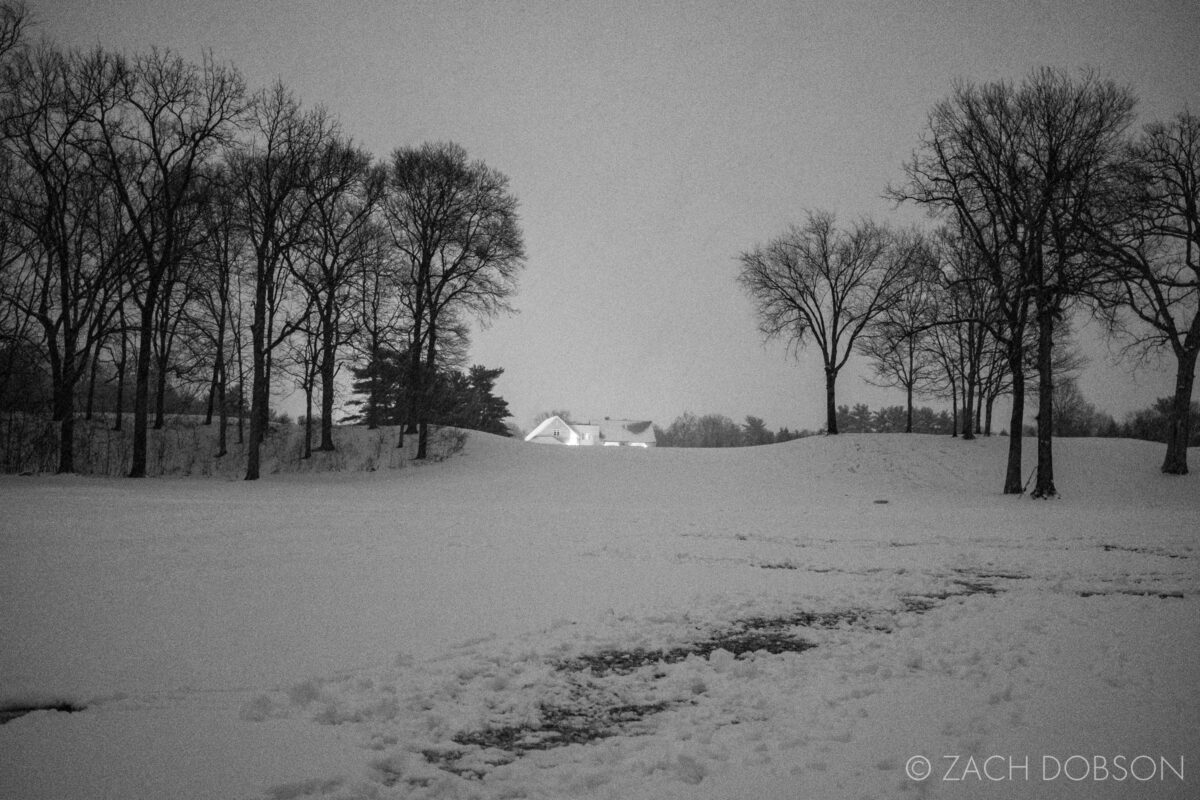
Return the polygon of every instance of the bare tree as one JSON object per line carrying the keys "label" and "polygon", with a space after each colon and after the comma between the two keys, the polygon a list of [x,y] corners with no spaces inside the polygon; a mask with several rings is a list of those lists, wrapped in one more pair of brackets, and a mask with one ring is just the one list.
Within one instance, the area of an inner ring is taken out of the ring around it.
{"label": "bare tree", "polygon": [[857,346],[858,352],[871,360],[875,378],[867,381],[877,386],[902,388],[906,395],[905,433],[912,433],[913,427],[914,395],[922,392],[932,379],[935,363],[926,345],[936,323],[937,299],[935,288],[940,275],[937,271],[936,256],[932,249],[927,247],[924,253],[915,254],[912,271],[908,274],[896,295],[896,302],[865,328]]}
{"label": "bare tree", "polygon": [[252,141],[247,147],[229,154],[231,178],[241,207],[240,214],[253,256],[250,272],[254,295],[251,329],[252,385],[246,480],[257,480],[260,475],[260,451],[267,429],[270,395],[270,363],[273,350],[303,322],[308,307],[278,321],[276,316],[284,307],[288,275],[288,258],[295,254],[303,238],[315,204],[311,189],[321,153],[336,133],[334,124],[322,107],[307,111],[280,82],[255,96],[252,114]]}
{"label": "bare tree", "polygon": [[244,83],[236,70],[216,63],[209,54],[198,66],[168,52],[155,49],[130,59],[96,50],[83,67],[90,83],[118,88],[89,117],[97,130],[92,146],[109,179],[126,214],[141,257],[141,273],[134,285],[140,325],[134,404],[134,424],[131,477],[145,477],[146,470],[151,368],[164,293],[175,288],[172,277],[189,245],[187,238],[194,217],[186,208],[195,203],[196,182],[207,159],[232,138],[235,124],[244,110]]}
{"label": "bare tree", "polygon": [[835,387],[838,374],[849,358],[859,337],[869,324],[897,303],[921,254],[920,239],[914,235],[897,235],[867,219],[843,231],[837,228],[831,212],[809,212],[805,225],[794,227],[766,245],[741,254],[739,282],[755,304],[761,331],[767,339],[786,338],[790,347],[801,348],[811,339],[816,342],[823,360],[826,389],[827,432],[837,434]]}
{"label": "bare tree", "polygon": [[[363,418],[369,429],[376,429],[381,423],[383,412],[383,387],[379,373],[387,354],[406,350],[412,329],[409,305],[405,301],[408,293],[404,291],[404,270],[387,246],[388,235],[381,226],[371,225],[362,233],[372,245],[368,250],[367,262],[357,274],[353,325],[356,334],[351,343],[361,358],[366,359],[367,388]],[[403,445],[402,431],[397,446]]]}
{"label": "bare tree", "polygon": [[[295,279],[307,297],[311,315],[309,335],[313,338],[315,367],[320,377],[321,401],[321,440],[317,450],[333,451],[335,447],[332,436],[335,384],[339,349],[351,340],[355,332],[352,325],[353,291],[358,286],[357,273],[373,264],[378,241],[374,219],[384,186],[384,170],[371,167],[371,156],[347,141],[332,139],[323,149],[308,191],[313,201],[307,232],[289,263]],[[308,402],[314,387],[309,385]]]}
{"label": "bare tree", "polygon": [[979,86],[960,82],[951,97],[935,105],[921,146],[906,167],[908,185],[889,191],[894,198],[926,204],[934,213],[949,213],[981,259],[1001,305],[1013,379],[1013,417],[1005,493],[1021,493],[1019,436],[1024,412],[1023,345],[1030,313],[1036,321],[1039,383],[1038,466],[1034,497],[1055,496],[1051,436],[1054,333],[1071,306],[1100,279],[1103,271],[1083,226],[1091,210],[1113,186],[1109,179],[1122,134],[1131,121],[1134,101],[1129,91],[1087,72],[1076,82],[1056,70],[1042,69],[1033,72],[1019,88],[1003,81]]}
{"label": "bare tree", "polygon": [[1127,308],[1142,327],[1128,331],[1132,346],[1143,350],[1169,349],[1176,361],[1175,389],[1168,413],[1167,452],[1162,465],[1163,473],[1183,475],[1188,473],[1187,454],[1191,423],[1190,406],[1200,345],[1200,117],[1184,112],[1168,123],[1156,122],[1147,126],[1141,138],[1129,147],[1127,168],[1119,181],[1126,192],[1111,214],[1097,218],[1092,230],[1101,248],[1113,256],[1119,266],[1116,298],[1107,306]]}
{"label": "bare tree", "polygon": [[214,411],[218,414],[217,458],[227,454],[229,372],[236,353],[241,347],[241,294],[238,290],[238,276],[243,267],[247,239],[238,221],[238,205],[227,166],[214,164],[207,171],[200,208],[202,236],[195,253],[198,276],[194,283],[194,331],[211,353],[212,369],[204,424],[211,424]]}
{"label": "bare tree", "polygon": [[86,373],[117,306],[126,252],[112,237],[112,221],[119,213],[112,193],[98,177],[87,143],[94,130],[88,119],[96,107],[110,99],[114,87],[92,85],[81,79],[78,59],[45,45],[11,51],[4,75],[5,110],[0,125],[0,145],[7,174],[0,183],[0,213],[4,214],[8,244],[17,246],[0,277],[0,298],[37,323],[49,363],[53,393],[52,419],[60,423],[59,472],[74,471],[74,407],[76,386]]}
{"label": "bare tree", "polygon": [[411,297],[411,395],[414,404],[409,420],[420,424],[416,459],[426,458],[430,396],[438,367],[437,354],[443,349],[439,336],[469,315],[484,322],[509,309],[508,299],[515,290],[516,276],[525,259],[524,246],[516,212],[517,200],[509,191],[507,177],[479,161],[469,161],[465,150],[457,144],[443,143],[398,149],[392,155],[388,180],[388,193],[383,208],[394,246],[400,255]]}
{"label": "bare tree", "polygon": [[0,5],[0,61],[11,53],[24,47],[27,32],[30,25],[30,16],[28,8],[25,3],[20,0],[4,0]]}

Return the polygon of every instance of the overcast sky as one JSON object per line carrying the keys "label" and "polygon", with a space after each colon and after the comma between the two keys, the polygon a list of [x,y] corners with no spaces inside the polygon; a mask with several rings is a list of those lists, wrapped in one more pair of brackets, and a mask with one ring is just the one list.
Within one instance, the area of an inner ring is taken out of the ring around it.
{"label": "overcast sky", "polygon": [[[1200,106],[1200,5],[1193,0],[862,2],[843,0],[716,2],[296,2],[279,0],[30,0],[41,33],[64,45],[134,51],[157,45],[197,60],[205,49],[236,65],[255,89],[279,78],[307,104],[323,104],[340,119],[344,131],[381,159],[400,146],[450,139],[508,176],[520,206],[528,257],[512,315],[473,335],[472,362],[506,369],[498,387],[524,430],[540,410],[567,408],[578,417],[650,418],[664,426],[684,411],[763,416],[771,427],[816,428],[823,424],[823,379],[815,357],[789,358],[781,344],[762,344],[750,304],[735,284],[738,254],[780,233],[808,209],[830,209],[846,222],[864,214],[893,224],[928,223],[920,211],[895,207],[881,196],[914,149],[932,104],[950,93],[953,80],[1020,79],[1034,67],[1093,68],[1135,90],[1141,123]],[[1081,383],[1090,400],[1119,417],[1170,392],[1172,363],[1130,377],[1127,368],[1110,368],[1094,329],[1081,332],[1092,361]],[[861,359],[852,359],[838,385],[839,403],[901,404],[902,393],[869,388]]]}

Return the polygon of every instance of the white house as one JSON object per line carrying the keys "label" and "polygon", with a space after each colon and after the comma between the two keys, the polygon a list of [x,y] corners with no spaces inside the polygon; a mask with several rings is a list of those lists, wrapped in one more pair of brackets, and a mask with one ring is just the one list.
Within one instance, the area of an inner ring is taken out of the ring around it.
{"label": "white house", "polygon": [[570,422],[557,416],[552,416],[539,424],[524,439],[528,442],[582,446],[612,446],[653,447],[656,443],[651,421],[621,420],[606,418],[598,423],[580,423]]}

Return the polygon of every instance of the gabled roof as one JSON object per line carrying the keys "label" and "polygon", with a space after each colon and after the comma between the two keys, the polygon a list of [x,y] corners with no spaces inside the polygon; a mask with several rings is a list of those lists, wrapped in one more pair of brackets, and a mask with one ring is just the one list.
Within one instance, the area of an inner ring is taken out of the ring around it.
{"label": "gabled roof", "polygon": [[[571,432],[582,441],[586,429],[596,430],[597,434],[597,443],[601,444],[606,442],[621,443],[639,443],[652,444],[656,443],[652,422],[644,420],[605,419],[597,423],[571,423],[558,416],[551,416],[540,423],[525,437],[525,441],[532,441],[539,437],[550,436],[555,428]],[[565,435],[559,438],[568,438]]]}
{"label": "gabled roof", "polygon": [[599,423],[601,440],[605,442],[622,442],[654,444],[656,440],[651,420],[630,420],[606,418]]}
{"label": "gabled roof", "polygon": [[551,435],[550,431],[557,427],[563,428],[579,436],[579,432],[570,423],[558,416],[551,416],[539,424],[525,437],[525,441],[531,441],[536,438],[543,435]]}

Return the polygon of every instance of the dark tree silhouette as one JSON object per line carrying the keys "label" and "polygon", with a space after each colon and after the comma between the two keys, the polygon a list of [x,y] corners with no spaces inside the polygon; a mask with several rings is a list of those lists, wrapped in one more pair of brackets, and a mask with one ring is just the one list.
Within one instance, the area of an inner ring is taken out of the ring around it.
{"label": "dark tree silhouette", "polygon": [[1007,328],[1005,333],[1013,379],[1013,417],[1005,493],[1020,493],[1021,428],[1024,409],[1023,349],[1026,325],[1032,313],[1037,326],[1037,364],[1039,377],[1038,468],[1033,497],[1055,496],[1051,437],[1054,333],[1072,304],[1099,282],[1103,272],[1084,225],[1092,210],[1114,189],[1111,175],[1123,133],[1131,121],[1134,100],[1129,91],[1087,72],[1076,82],[1057,70],[1036,69],[1018,88],[1007,82],[957,85],[952,96],[934,106],[921,146],[906,167],[908,184],[888,192],[897,199],[912,200],[952,217],[962,235],[975,248],[996,293]]}
{"label": "dark tree silhouette", "polygon": [[432,382],[437,373],[440,339],[450,324],[460,324],[469,316],[485,321],[510,308],[506,300],[515,290],[516,275],[525,260],[524,246],[516,212],[517,200],[508,190],[508,177],[478,161],[469,161],[465,149],[453,143],[425,144],[416,148],[399,148],[392,155],[383,210],[393,243],[406,274],[404,282],[409,294],[412,326],[410,333],[412,407],[408,422],[419,424],[417,459],[426,458]]}
{"label": "dark tree silhouette", "polygon": [[898,235],[866,219],[840,231],[831,212],[810,212],[804,225],[796,226],[764,246],[740,254],[741,269],[738,280],[755,305],[761,331],[767,339],[782,338],[797,350],[813,340],[821,352],[825,377],[827,433],[837,434],[835,387],[838,374],[854,350],[857,339],[874,320],[896,304],[921,253],[920,240],[914,235]]}
{"label": "dark tree silhouette", "polygon": [[1101,248],[1118,263],[1118,291],[1109,297],[1108,308],[1124,307],[1142,326],[1128,332],[1136,349],[1169,349],[1176,361],[1175,389],[1168,415],[1167,451],[1162,466],[1163,473],[1183,475],[1188,473],[1187,455],[1191,421],[1190,412],[1200,341],[1200,117],[1183,112],[1169,123],[1153,122],[1129,148],[1125,170],[1119,184],[1126,192],[1107,217],[1098,214],[1091,229]]}

